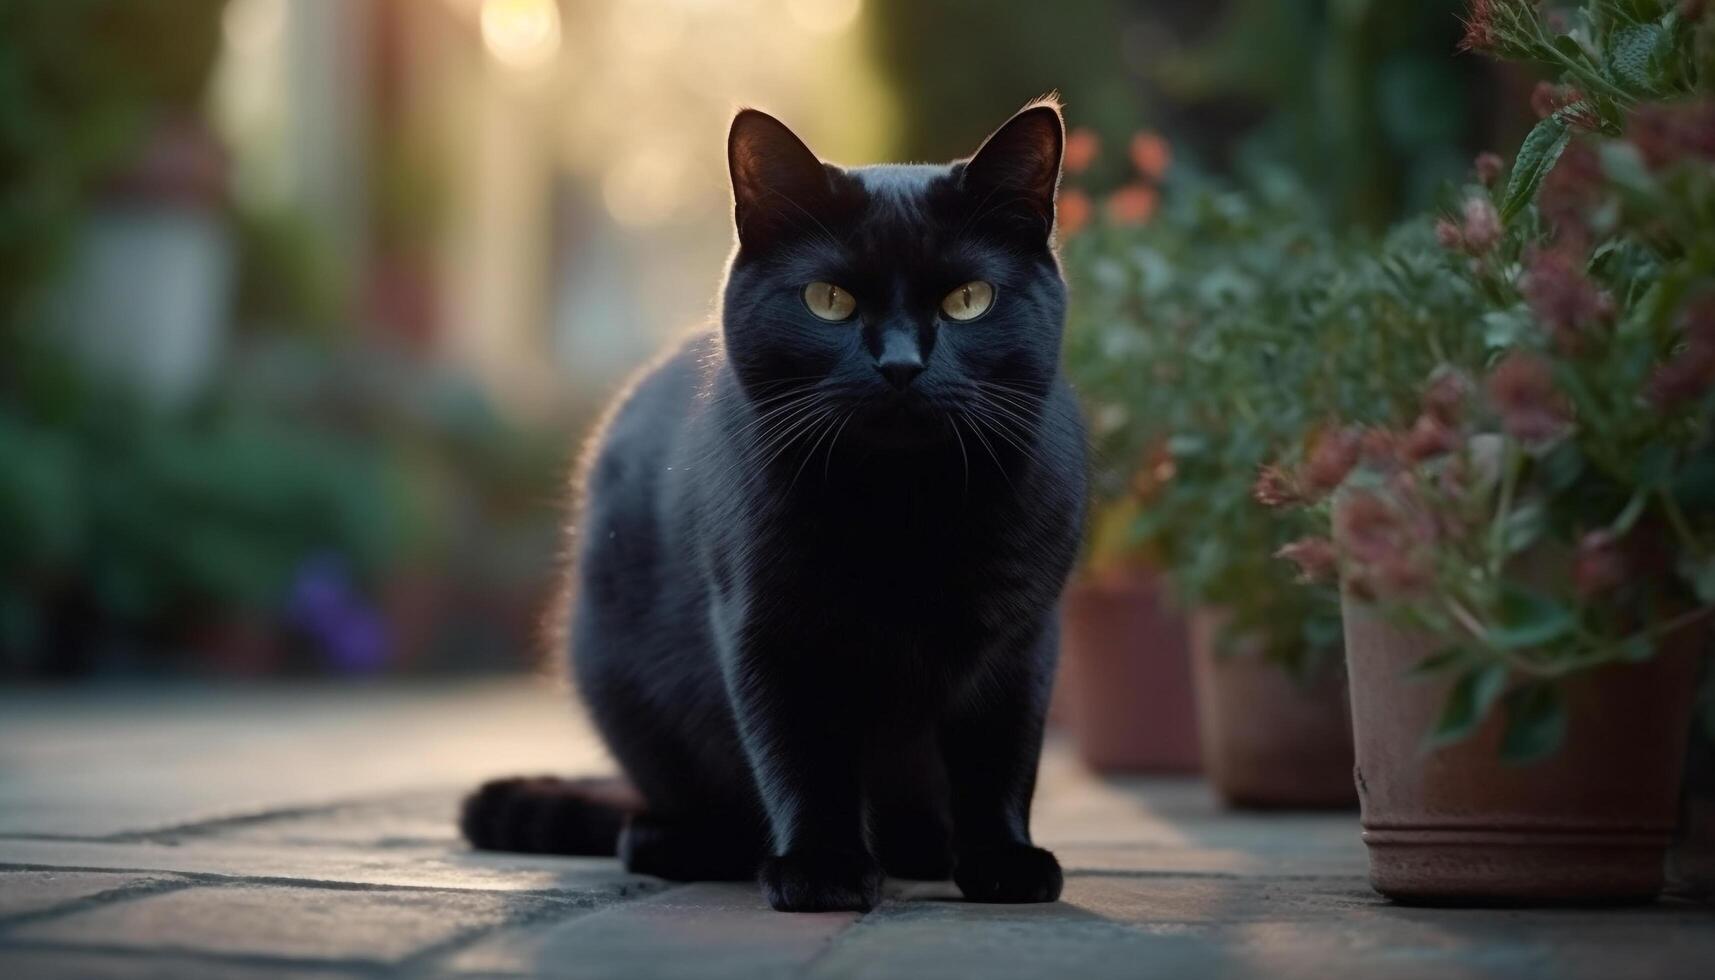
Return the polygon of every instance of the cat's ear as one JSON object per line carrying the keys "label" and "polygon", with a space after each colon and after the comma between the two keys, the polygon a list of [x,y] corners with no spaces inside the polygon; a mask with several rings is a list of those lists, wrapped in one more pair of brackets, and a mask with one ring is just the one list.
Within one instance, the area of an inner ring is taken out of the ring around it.
{"label": "cat's ear", "polygon": [[729,131],[728,158],[735,203],[735,224],[742,249],[763,250],[795,229],[816,228],[814,214],[826,204],[832,192],[828,169],[788,127],[767,113],[745,108],[736,115]]}
{"label": "cat's ear", "polygon": [[1048,99],[1025,107],[989,137],[964,166],[961,181],[981,215],[1009,220],[1019,231],[1046,241],[1053,227],[1056,194],[1064,145],[1064,128],[1058,100]]}

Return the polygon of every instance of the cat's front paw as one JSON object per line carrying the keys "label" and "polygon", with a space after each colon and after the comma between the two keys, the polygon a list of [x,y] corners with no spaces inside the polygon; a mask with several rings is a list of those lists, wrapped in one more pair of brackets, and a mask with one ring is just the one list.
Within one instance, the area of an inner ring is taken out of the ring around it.
{"label": "cat's front paw", "polygon": [[879,901],[883,877],[880,866],[869,854],[833,853],[810,851],[796,851],[766,859],[761,868],[760,881],[765,896],[774,910],[785,912],[868,911]]}
{"label": "cat's front paw", "polygon": [[1057,901],[1063,886],[1063,875],[1058,862],[1052,853],[1044,849],[1022,844],[1012,844],[973,849],[960,853],[953,878],[967,900],[975,902],[1008,903],[1036,903]]}

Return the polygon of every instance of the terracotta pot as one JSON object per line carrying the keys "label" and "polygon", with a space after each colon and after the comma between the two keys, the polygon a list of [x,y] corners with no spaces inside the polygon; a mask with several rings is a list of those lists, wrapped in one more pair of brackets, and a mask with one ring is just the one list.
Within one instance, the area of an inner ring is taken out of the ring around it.
{"label": "terracotta pot", "polygon": [[[1682,896],[1707,901],[1715,901],[1715,740],[1708,732],[1696,731],[1691,738],[1687,762],[1679,840],[1670,852],[1668,866],[1669,891]],[[1715,662],[1704,669],[1715,670]]]}
{"label": "terracotta pot", "polygon": [[1195,773],[1199,764],[1187,627],[1184,617],[1173,608],[1158,577],[1144,569],[1073,582],[1062,602],[1062,651],[1059,679],[1064,717],[1083,762],[1099,772]]}
{"label": "terracotta pot", "polygon": [[1266,661],[1257,641],[1240,641],[1237,648],[1222,652],[1220,644],[1226,613],[1201,607],[1191,617],[1194,676],[1203,765],[1213,789],[1230,806],[1261,809],[1350,809],[1358,804],[1353,777],[1353,744],[1345,674],[1335,663],[1308,679],[1295,678],[1282,666]]}
{"label": "terracotta pot", "polygon": [[1682,630],[1651,662],[1602,668],[1570,677],[1564,685],[1569,725],[1559,752],[1529,765],[1510,765],[1499,757],[1505,719],[1495,711],[1469,739],[1427,753],[1422,746],[1442,707],[1452,678],[1412,679],[1405,671],[1443,646],[1428,635],[1396,629],[1371,607],[1348,597],[1344,617],[1357,755],[1357,780],[1373,888],[1395,900],[1422,903],[1486,904],[1651,901],[1662,888],[1664,853],[1674,832],[1702,633]]}

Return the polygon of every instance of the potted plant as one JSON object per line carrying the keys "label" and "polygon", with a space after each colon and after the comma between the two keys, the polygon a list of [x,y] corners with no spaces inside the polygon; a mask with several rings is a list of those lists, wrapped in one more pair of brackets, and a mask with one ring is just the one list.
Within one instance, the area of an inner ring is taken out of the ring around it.
{"label": "potted plant", "polygon": [[[1062,601],[1062,654],[1052,717],[1069,730],[1080,759],[1099,772],[1195,773],[1200,764],[1186,618],[1172,600],[1156,554],[1135,539],[1130,530],[1150,492],[1151,454],[1133,439],[1143,430],[1130,422],[1127,407],[1115,401],[1088,401],[1096,443],[1089,534],[1081,564]],[[1107,222],[1135,227],[1149,221],[1156,191],[1151,183],[1164,175],[1169,155],[1164,141],[1139,134],[1142,147],[1134,180],[1108,201]],[[1104,346],[1123,341],[1124,323],[1094,320],[1074,314],[1067,356],[1073,376],[1089,382],[1088,395],[1110,376]],[[1068,256],[1086,254],[1082,233],[1092,218],[1093,205],[1081,187],[1067,186],[1060,196],[1058,230]],[[1071,180],[1077,182],[1097,159],[1098,139],[1090,129],[1074,129],[1068,139],[1064,165]],[[1078,262],[1068,263],[1075,298],[1083,288]]]}
{"label": "potted plant", "polygon": [[[1476,361],[1439,350],[1417,412],[1385,428],[1334,428],[1324,442],[1343,447],[1338,469],[1309,484],[1309,461],[1273,470],[1274,502],[1311,502],[1333,533],[1298,541],[1286,552],[1312,580],[1341,580],[1363,817],[1375,888],[1401,901],[1648,901],[1662,888],[1663,853],[1675,831],[1685,749],[1715,596],[1715,441],[1715,111],[1698,97],[1696,48],[1708,42],[1709,22],[1700,5],[1592,0],[1566,12],[1519,0],[1480,0],[1470,7],[1469,47],[1560,67],[1563,82],[1538,92],[1544,119],[1522,144],[1505,185],[1466,187],[1459,217],[1436,226],[1440,245],[1460,258],[1449,280],[1483,296],[1487,310],[1458,324],[1487,349]],[[1446,330],[1426,333],[1416,349],[1438,348]]]}
{"label": "potted plant", "polygon": [[1299,590],[1269,556],[1294,535],[1297,518],[1261,511],[1250,500],[1252,474],[1260,463],[1303,424],[1297,390],[1314,361],[1301,351],[1300,320],[1290,315],[1298,298],[1318,288],[1319,269],[1339,249],[1304,193],[1281,176],[1247,197],[1188,177],[1167,185],[1148,224],[1125,220],[1130,206],[1114,207],[1067,246],[1064,254],[1074,298],[1067,356],[1089,416],[1098,460],[1131,462],[1106,480],[1123,491],[1124,508],[1109,507],[1099,515],[1097,540],[1129,553],[1146,555],[1165,570],[1193,623],[1192,663],[1204,767],[1220,797],[1232,804],[1269,807],[1350,805],[1353,801],[1350,737],[1339,665],[1336,601]]}

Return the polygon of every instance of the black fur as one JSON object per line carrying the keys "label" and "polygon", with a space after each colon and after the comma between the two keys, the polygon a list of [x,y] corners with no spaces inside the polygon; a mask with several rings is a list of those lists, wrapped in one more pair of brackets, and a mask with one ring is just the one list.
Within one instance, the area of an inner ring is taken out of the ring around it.
{"label": "black fur", "polygon": [[[1055,606],[1080,538],[1085,486],[1084,433],[1058,365],[1065,296],[1050,238],[1063,132],[1057,106],[1039,103],[1014,116],[968,163],[842,169],[819,162],[782,123],[754,110],[738,114],[728,143],[739,241],[726,280],[720,332],[698,336],[644,375],[614,410],[585,464],[568,643],[578,688],[614,756],[645,801],[616,843],[610,825],[586,837],[637,870],[679,879],[759,876],[777,910],[865,909],[877,901],[882,875],[954,879],[972,901],[1053,901],[1062,884],[1054,856],[1031,845],[1028,816],[1057,646]],[[473,799],[466,835],[480,847],[550,840],[553,834],[488,831],[504,808],[541,819],[515,798],[536,790],[518,783]],[[857,298],[857,314],[849,322],[824,322],[808,312],[802,290],[811,281],[834,282]],[[994,306],[977,321],[954,322],[939,311],[943,296],[972,279],[994,284]],[[903,390],[879,368],[904,356],[922,364]],[[567,820],[592,813],[560,804]]]}

